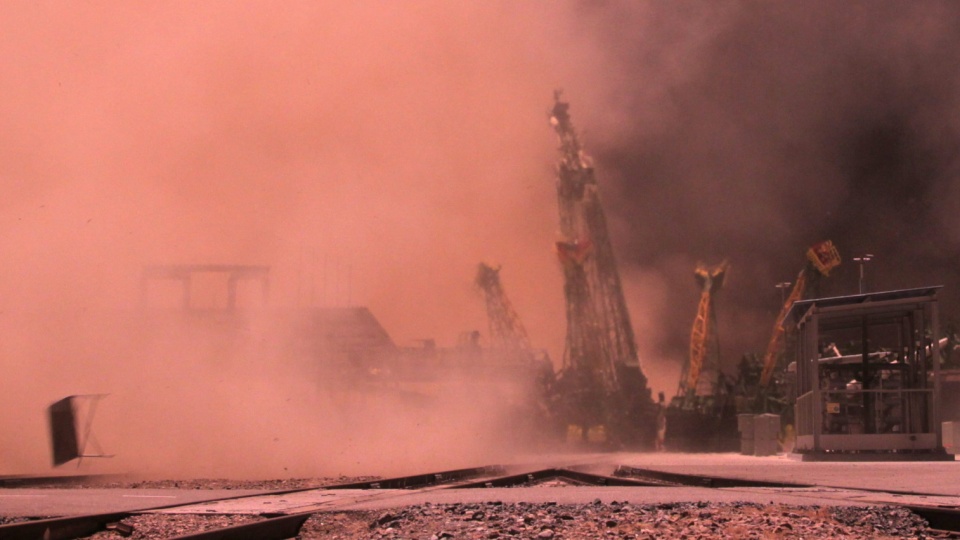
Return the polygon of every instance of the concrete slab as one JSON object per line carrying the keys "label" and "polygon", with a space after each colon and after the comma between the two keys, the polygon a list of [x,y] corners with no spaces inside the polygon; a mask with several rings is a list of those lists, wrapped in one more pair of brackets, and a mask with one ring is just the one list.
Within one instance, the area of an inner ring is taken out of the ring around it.
{"label": "concrete slab", "polygon": [[781,454],[776,456],[761,457],[745,456],[733,453],[714,454],[621,453],[612,455],[604,460],[610,463],[619,460],[619,464],[667,472],[706,475],[730,478],[811,484],[833,487],[895,491],[904,491],[951,496],[960,496],[960,462],[804,462],[794,457]]}
{"label": "concrete slab", "polygon": [[20,488],[16,489],[0,489],[0,516],[56,517],[113,512],[122,512],[178,504],[186,504],[226,497],[261,494],[264,490],[186,490],[164,489],[39,489]]}
{"label": "concrete slab", "polygon": [[215,501],[158,510],[149,512],[160,514],[247,514],[251,515],[272,514],[289,514],[326,506],[353,504],[358,501],[380,498],[390,498],[410,491],[402,490],[371,490],[349,489],[326,490],[318,489],[281,495],[268,495],[223,501]]}

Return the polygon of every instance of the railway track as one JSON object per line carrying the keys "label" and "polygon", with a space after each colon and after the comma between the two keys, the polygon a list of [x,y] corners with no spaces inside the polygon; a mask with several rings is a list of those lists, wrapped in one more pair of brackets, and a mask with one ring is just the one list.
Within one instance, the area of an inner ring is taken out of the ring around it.
{"label": "railway track", "polygon": [[[347,510],[361,503],[390,500],[412,493],[456,489],[481,489],[532,486],[557,482],[575,486],[666,488],[686,487],[731,490],[805,490],[829,488],[810,484],[748,480],[715,476],[671,473],[656,470],[622,466],[615,467],[609,475],[584,470],[597,468],[588,464],[568,467],[519,467],[489,466],[313,488],[273,491],[257,495],[244,495],[187,504],[160,506],[132,511],[55,518],[0,525],[0,540],[73,540],[88,537],[100,531],[113,530],[124,537],[132,533],[122,520],[147,513],[182,514],[240,513],[253,516],[249,522],[176,536],[172,540],[279,540],[296,537],[306,521],[315,514]],[[925,519],[936,534],[960,539],[960,510],[956,506],[900,504],[905,508]],[[937,497],[937,494],[872,490],[861,490],[881,494]],[[825,497],[820,490],[808,495],[822,505]]]}

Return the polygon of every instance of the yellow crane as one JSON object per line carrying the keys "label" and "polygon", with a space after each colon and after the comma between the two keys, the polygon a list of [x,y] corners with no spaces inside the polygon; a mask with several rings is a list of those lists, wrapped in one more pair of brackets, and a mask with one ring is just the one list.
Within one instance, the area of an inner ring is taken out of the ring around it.
{"label": "yellow crane", "polygon": [[716,329],[716,320],[714,296],[721,288],[729,266],[726,261],[710,269],[702,263],[698,263],[693,275],[702,289],[696,317],[691,332],[689,361],[680,382],[679,396],[683,397],[685,405],[692,405],[696,395],[711,393],[713,389],[697,390],[701,383],[701,374],[705,372],[719,372],[719,336]]}
{"label": "yellow crane", "polygon": [[762,362],[763,367],[760,380],[760,389],[766,388],[769,384],[777,363],[777,358],[783,346],[785,330],[782,324],[784,318],[794,302],[802,300],[811,284],[822,276],[827,277],[830,271],[842,262],[838,251],[831,241],[827,240],[810,247],[806,253],[807,263],[798,276],[795,284],[790,294],[785,301],[774,323],[772,335]]}

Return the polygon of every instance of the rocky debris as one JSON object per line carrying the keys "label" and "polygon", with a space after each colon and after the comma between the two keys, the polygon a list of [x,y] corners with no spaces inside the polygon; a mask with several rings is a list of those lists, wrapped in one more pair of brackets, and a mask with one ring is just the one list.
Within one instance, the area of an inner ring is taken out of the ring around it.
{"label": "rocky debris", "polygon": [[844,525],[852,527],[871,527],[892,532],[895,535],[908,536],[915,530],[925,527],[926,521],[904,508],[898,507],[838,507],[833,510],[833,518]]}
{"label": "rocky debris", "polygon": [[534,540],[703,538],[726,539],[730,538],[761,539],[841,538],[850,539],[934,538],[922,519],[903,508],[886,506],[866,507],[841,507],[762,505],[747,503],[720,504],[706,503],[680,503],[653,505],[595,501],[585,505],[569,505],[521,503],[514,504],[492,503],[479,504],[419,505],[387,512],[344,512],[315,514],[305,524],[299,537],[303,540],[326,538],[344,540],[363,539],[386,540],[414,539],[419,540],[442,540],[446,538],[472,540],[519,538]]}
{"label": "rocky debris", "polygon": [[86,538],[92,540],[118,540],[122,538],[128,538],[132,540],[151,540],[168,538],[246,523],[262,519],[258,516],[244,515],[216,515],[144,514],[132,516],[123,520],[107,530],[99,532]]}

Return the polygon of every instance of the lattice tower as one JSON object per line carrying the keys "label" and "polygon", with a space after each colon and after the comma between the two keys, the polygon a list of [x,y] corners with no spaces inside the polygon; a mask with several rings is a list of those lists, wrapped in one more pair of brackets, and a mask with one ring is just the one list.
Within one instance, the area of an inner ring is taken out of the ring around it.
{"label": "lattice tower", "polygon": [[479,264],[475,282],[484,294],[490,332],[494,348],[498,348],[527,351],[531,349],[530,341],[526,330],[513,307],[502,286],[499,275],[500,267],[495,268],[486,264]]}
{"label": "lattice tower", "polygon": [[[579,384],[597,384],[607,393],[620,393],[620,399],[615,406],[637,410],[653,406],[638,357],[634,334],[626,304],[592,162],[584,152],[569,115],[569,104],[561,101],[558,91],[550,119],[560,141],[560,158],[557,168],[557,187],[561,241],[557,243],[557,250],[563,263],[567,309],[567,338],[563,364],[565,371],[582,371],[575,378]],[[602,389],[582,389],[595,393]]]}

